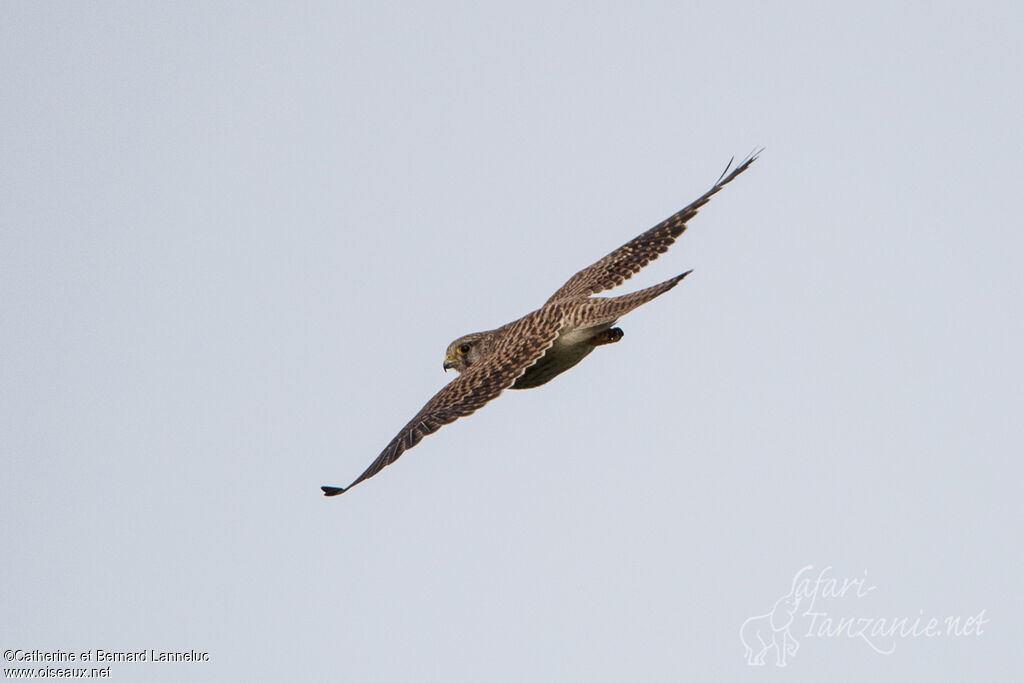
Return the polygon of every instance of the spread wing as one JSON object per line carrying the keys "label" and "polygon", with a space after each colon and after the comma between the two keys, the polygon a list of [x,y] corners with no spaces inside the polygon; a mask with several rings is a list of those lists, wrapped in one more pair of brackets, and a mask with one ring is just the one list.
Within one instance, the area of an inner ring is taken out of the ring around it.
{"label": "spread wing", "polygon": [[666,251],[685,230],[687,224],[710,199],[714,195],[746,169],[757,159],[759,152],[755,152],[732,171],[732,159],[714,186],[699,198],[675,214],[574,275],[546,303],[589,296],[618,286]]}
{"label": "spread wing", "polygon": [[541,309],[495,331],[494,347],[486,358],[478,362],[440,390],[398,434],[363,473],[347,487],[321,486],[326,496],[339,495],[364,480],[370,478],[395,461],[407,450],[415,446],[426,436],[461,417],[467,416],[498,396],[543,355],[556,339],[562,326],[562,310],[558,305]]}

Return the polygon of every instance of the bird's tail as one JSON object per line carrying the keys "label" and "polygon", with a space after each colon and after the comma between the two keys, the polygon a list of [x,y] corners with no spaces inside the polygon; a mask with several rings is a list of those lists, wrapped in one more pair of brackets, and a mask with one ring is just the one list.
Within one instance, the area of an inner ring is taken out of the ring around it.
{"label": "bird's tail", "polygon": [[573,313],[573,317],[578,319],[571,321],[576,325],[588,327],[604,324],[612,324],[619,318],[640,306],[650,301],[673,288],[692,271],[688,271],[661,283],[623,296],[609,298],[603,297],[592,297],[580,302]]}
{"label": "bird's tail", "polygon": [[693,271],[689,270],[666,281],[638,291],[630,294],[612,298],[613,302],[624,307],[623,314],[632,310],[650,301],[673,288]]}
{"label": "bird's tail", "polygon": [[588,300],[595,309],[589,317],[593,317],[593,313],[597,313],[601,318],[605,318],[609,321],[613,321],[670,290],[693,271],[691,270],[663,282],[635,292],[617,297],[605,298],[592,298]]}

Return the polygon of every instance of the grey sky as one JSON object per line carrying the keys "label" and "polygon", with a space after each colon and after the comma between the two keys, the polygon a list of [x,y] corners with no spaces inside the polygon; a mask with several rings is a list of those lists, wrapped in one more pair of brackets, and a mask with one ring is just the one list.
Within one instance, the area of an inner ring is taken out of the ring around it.
{"label": "grey sky", "polygon": [[[363,3],[284,4],[10,3],[0,22],[0,357],[0,446],[2,450],[0,644],[4,650],[197,650],[211,653],[209,664],[112,664],[111,678],[124,681],[335,679],[353,681],[1005,680],[1021,670],[1021,407],[1024,403],[1020,193],[1024,153],[1020,3],[862,3],[839,9],[816,3],[445,4]],[[500,325],[539,306],[568,276],[702,194],[732,157],[765,145],[763,157],[708,205],[677,245],[620,293],[696,269],[681,286],[622,320],[625,337],[543,388],[508,395],[427,439],[393,466],[341,499],[322,499],[319,484],[348,484],[443,383],[443,349],[456,336]],[[806,564],[876,585],[869,597],[837,600],[830,612],[870,618],[988,614],[978,637],[901,639],[887,656],[854,639],[804,637],[785,669],[747,666],[738,632],[745,619],[768,612]]]}

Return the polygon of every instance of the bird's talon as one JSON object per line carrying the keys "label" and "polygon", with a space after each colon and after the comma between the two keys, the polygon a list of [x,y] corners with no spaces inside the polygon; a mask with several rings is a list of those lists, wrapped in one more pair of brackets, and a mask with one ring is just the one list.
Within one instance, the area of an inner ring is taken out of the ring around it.
{"label": "bird's talon", "polygon": [[623,338],[624,332],[618,327],[605,330],[594,337],[590,342],[595,346],[609,344],[617,342]]}

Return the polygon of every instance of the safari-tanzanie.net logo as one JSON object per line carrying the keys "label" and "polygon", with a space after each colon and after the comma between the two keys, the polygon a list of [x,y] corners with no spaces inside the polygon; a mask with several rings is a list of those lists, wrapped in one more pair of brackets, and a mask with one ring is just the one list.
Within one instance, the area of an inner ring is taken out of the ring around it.
{"label": "safari-tanzanie.net logo", "polygon": [[985,608],[972,615],[952,616],[930,616],[921,608],[916,616],[853,616],[865,613],[865,606],[877,587],[868,582],[866,569],[859,577],[849,578],[836,576],[831,565],[817,571],[813,565],[808,565],[796,572],[787,592],[776,600],[767,612],[745,619],[739,631],[746,663],[753,666],[762,665],[769,661],[782,668],[796,656],[802,642],[813,639],[850,639],[863,641],[869,649],[883,655],[893,654],[898,639],[925,638],[980,637],[989,621]]}

